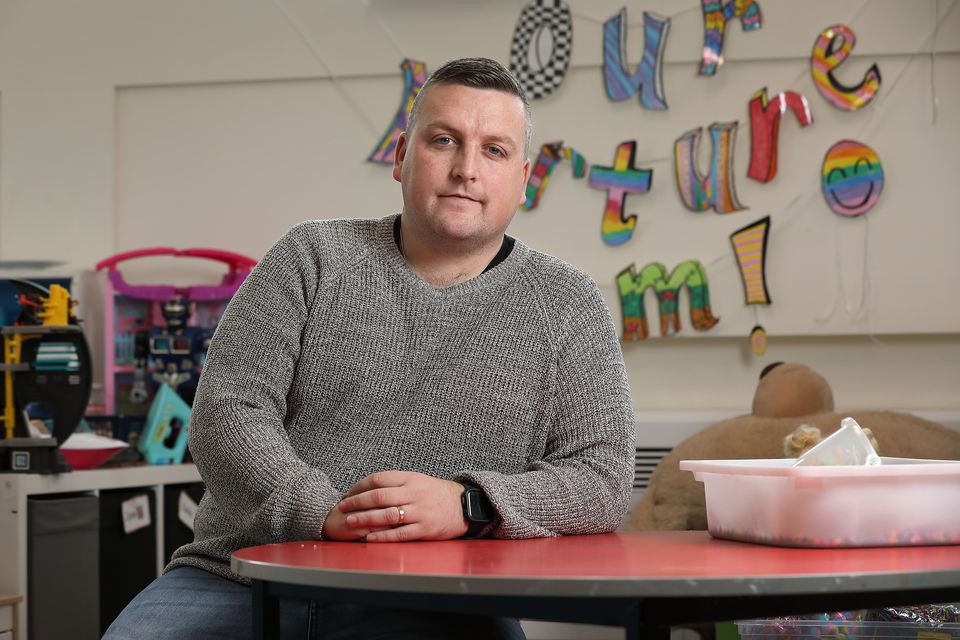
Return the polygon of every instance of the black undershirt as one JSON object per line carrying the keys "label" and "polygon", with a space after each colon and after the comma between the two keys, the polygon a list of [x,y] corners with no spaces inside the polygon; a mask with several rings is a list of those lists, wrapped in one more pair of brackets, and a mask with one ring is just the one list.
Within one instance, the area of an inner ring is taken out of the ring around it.
{"label": "black undershirt", "polygon": [[[515,243],[515,239],[505,234],[499,251],[486,267],[483,272],[484,273],[492,269],[504,261],[510,255]],[[401,238],[401,217],[397,216],[393,225],[393,233],[395,242],[402,255]]]}

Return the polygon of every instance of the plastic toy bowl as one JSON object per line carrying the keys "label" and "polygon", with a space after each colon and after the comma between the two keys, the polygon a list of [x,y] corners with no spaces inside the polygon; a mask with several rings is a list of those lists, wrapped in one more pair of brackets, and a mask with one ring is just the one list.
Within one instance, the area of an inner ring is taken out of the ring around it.
{"label": "plastic toy bowl", "polygon": [[960,544],[960,510],[949,505],[960,505],[960,462],[884,457],[879,465],[794,466],[794,459],[680,461],[679,469],[693,472],[695,479],[704,483],[709,534],[715,537],[782,546],[811,547],[906,546],[913,545]]}
{"label": "plastic toy bowl", "polygon": [[73,470],[86,470],[98,467],[130,445],[122,441],[85,433],[83,434],[73,434],[60,446],[60,450],[66,462],[70,464]]}

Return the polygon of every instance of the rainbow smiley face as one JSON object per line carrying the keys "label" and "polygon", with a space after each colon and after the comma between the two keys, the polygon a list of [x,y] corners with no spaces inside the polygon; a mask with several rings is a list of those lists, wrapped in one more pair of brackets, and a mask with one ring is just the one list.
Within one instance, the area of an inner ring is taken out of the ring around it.
{"label": "rainbow smiley face", "polygon": [[883,171],[879,158],[874,150],[865,144],[851,140],[841,140],[832,146],[827,152],[822,165],[822,189],[830,210],[841,216],[852,217],[863,215],[873,207],[882,192],[884,181]]}

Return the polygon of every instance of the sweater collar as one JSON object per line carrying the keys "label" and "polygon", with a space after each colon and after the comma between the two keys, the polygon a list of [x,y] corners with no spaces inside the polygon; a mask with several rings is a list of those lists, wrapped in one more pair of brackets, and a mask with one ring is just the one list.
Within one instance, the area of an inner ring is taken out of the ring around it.
{"label": "sweater collar", "polygon": [[502,286],[514,281],[519,274],[522,266],[529,256],[530,250],[520,239],[511,238],[514,242],[512,250],[499,263],[487,268],[484,272],[466,281],[447,287],[436,287],[426,281],[411,268],[405,257],[401,254],[394,235],[394,226],[400,214],[393,214],[379,220],[376,227],[376,246],[392,269],[406,282],[417,289],[440,298],[452,298],[482,294],[498,289]]}

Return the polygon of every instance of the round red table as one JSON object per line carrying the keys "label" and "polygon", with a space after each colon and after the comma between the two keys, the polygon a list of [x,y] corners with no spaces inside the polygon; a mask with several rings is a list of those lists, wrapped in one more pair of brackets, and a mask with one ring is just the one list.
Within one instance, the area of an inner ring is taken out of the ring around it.
{"label": "round red table", "polygon": [[387,543],[295,542],[246,548],[233,554],[232,570],[254,581],[255,638],[275,635],[278,597],[293,597],[374,604],[405,608],[487,614],[626,627],[628,638],[667,637],[671,625],[742,618],[960,600],[960,546],[894,547],[827,549],[784,548],[713,539],[705,532],[635,532],[522,540],[457,540],[438,542]]}

